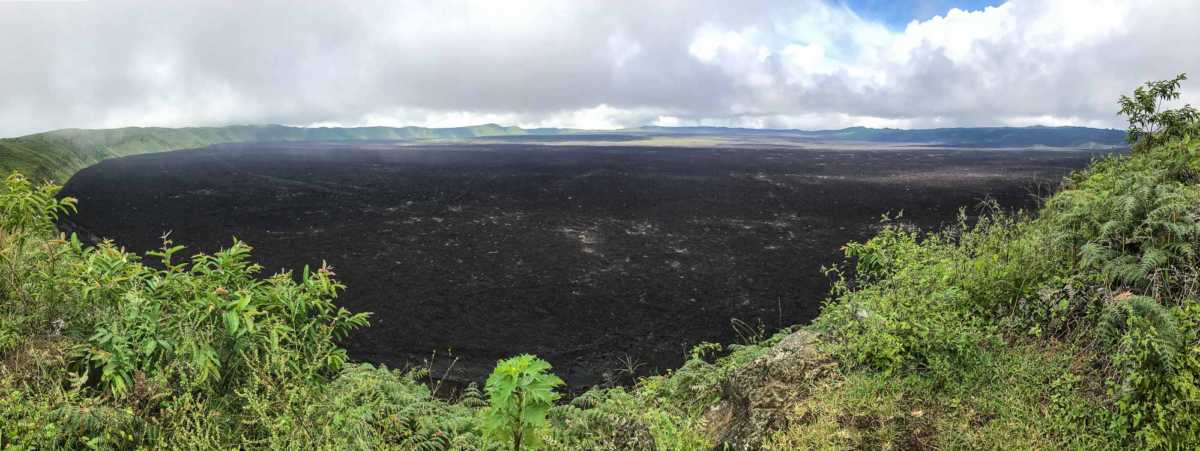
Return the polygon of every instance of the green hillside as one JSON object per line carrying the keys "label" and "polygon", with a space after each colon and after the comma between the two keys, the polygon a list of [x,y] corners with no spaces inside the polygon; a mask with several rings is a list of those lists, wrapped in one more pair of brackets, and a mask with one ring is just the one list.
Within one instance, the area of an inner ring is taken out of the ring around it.
{"label": "green hillside", "polygon": [[6,173],[16,170],[35,179],[45,179],[64,182],[78,170],[108,158],[199,147],[222,143],[286,141],[388,140],[462,139],[475,137],[520,135],[528,132],[519,128],[489,124],[477,126],[452,128],[426,128],[420,127],[304,128],[275,125],[189,128],[129,128],[94,130],[68,129],[0,140],[0,171]]}

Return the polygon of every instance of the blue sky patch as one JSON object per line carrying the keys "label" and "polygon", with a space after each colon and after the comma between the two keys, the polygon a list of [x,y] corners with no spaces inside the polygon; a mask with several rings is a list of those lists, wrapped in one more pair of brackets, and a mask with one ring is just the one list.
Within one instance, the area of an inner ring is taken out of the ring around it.
{"label": "blue sky patch", "polygon": [[836,3],[843,3],[862,18],[883,23],[890,29],[897,30],[903,30],[907,24],[913,20],[925,20],[940,15],[944,16],[950,9],[955,8],[966,10],[981,10],[989,6],[997,6],[1006,2],[1003,0],[834,0]]}

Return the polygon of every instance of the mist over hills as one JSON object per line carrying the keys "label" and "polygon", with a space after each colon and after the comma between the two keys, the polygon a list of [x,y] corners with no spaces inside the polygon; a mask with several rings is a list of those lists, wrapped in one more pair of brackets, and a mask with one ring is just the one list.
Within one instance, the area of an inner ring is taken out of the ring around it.
{"label": "mist over hills", "polygon": [[132,127],[113,129],[65,129],[0,140],[0,172],[17,170],[36,178],[63,181],[79,170],[108,158],[199,147],[224,143],[295,141],[454,141],[498,138],[509,142],[598,141],[619,141],[627,143],[658,138],[683,137],[703,137],[776,139],[789,143],[851,142],[866,143],[910,143],[936,146],[994,148],[1050,147],[1095,149],[1125,147],[1125,133],[1119,130],[1078,127],[999,127],[920,129],[881,129],[861,127],[817,131],[712,127],[673,127],[651,126],[614,130],[593,130],[546,128],[529,128],[486,124],[474,126],[445,128],[408,127],[298,127],[279,125],[244,125],[217,127],[159,128]]}
{"label": "mist over hills", "polygon": [[847,141],[901,143],[923,143],[965,147],[1028,147],[1035,146],[1058,147],[1119,147],[1125,145],[1125,132],[1121,130],[1068,126],[1058,127],[1032,126],[1028,127],[982,127],[960,128],[912,129],[855,127],[833,130],[806,131],[802,130],[730,128],[714,127],[642,127],[634,130],[655,133],[718,135],[782,136],[824,141]]}

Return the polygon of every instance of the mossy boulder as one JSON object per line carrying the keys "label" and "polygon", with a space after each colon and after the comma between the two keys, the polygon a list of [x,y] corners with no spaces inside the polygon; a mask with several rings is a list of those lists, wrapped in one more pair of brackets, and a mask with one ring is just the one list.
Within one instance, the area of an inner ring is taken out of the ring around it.
{"label": "mossy boulder", "polygon": [[771,432],[787,427],[792,406],[806,397],[813,382],[833,375],[838,365],[832,357],[820,349],[820,336],[814,332],[801,330],[786,337],[763,355],[736,371],[721,384],[722,401],[706,414],[710,434],[719,449],[758,449],[763,441]]}

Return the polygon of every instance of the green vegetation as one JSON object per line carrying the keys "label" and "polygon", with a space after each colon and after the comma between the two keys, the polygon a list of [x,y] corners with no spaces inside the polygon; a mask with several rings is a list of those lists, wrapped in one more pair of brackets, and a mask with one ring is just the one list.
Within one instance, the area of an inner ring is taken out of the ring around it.
{"label": "green vegetation", "polygon": [[1188,104],[1182,108],[1162,110],[1163,102],[1179,99],[1180,84],[1187,79],[1186,74],[1180,74],[1175,79],[1150,82],[1136,89],[1132,98],[1124,95],[1120,98],[1121,114],[1129,117],[1128,141],[1135,149],[1152,147],[1186,135],[1190,124],[1200,119],[1200,113]]}
{"label": "green vegetation", "polygon": [[940,231],[916,231],[893,218],[868,242],[846,244],[846,264],[830,269],[836,285],[815,323],[743,345],[698,344],[682,367],[665,375],[643,378],[631,387],[597,388],[560,403],[548,363],[529,355],[501,361],[483,391],[472,385],[450,399],[433,396],[420,369],[397,370],[350,362],[334,341],[368,320],[334,306],[340,286],[329,268],[259,277],[246,245],[235,241],[227,251],[181,259],[182,248],[169,242],[143,257],[161,261],[158,269],[106,242],[92,248],[55,232],[51,220],[75,205],[53,197],[54,189],[12,174],[0,192],[0,447],[43,448],[595,449],[700,449],[725,446],[753,449],[1053,449],[1194,449],[1200,445],[1200,125],[1194,115],[1166,114],[1144,100],[1176,98],[1177,81],[1139,89],[1130,117],[1136,152],[1103,159],[1069,178],[1037,214],[988,211]]}
{"label": "green vegetation", "polygon": [[109,158],[140,154],[201,147],[222,143],[300,141],[463,139],[475,137],[521,135],[531,132],[515,127],[504,127],[493,124],[477,126],[439,129],[418,127],[302,128],[276,125],[185,128],[128,128],[96,130],[65,129],[14,138],[0,139],[0,174],[18,171],[35,180],[48,180],[63,183],[79,170]]}
{"label": "green vegetation", "polygon": [[[1200,442],[1200,377],[1197,311],[1200,297],[1200,138],[1200,127],[1194,115],[1159,112],[1155,115],[1130,114],[1131,128],[1143,128],[1132,156],[1107,158],[1072,176],[1036,216],[992,213],[975,222],[928,234],[890,222],[873,240],[846,245],[846,255],[854,258],[854,279],[839,277],[832,297],[812,327],[822,332],[827,348],[846,366],[841,377],[819,386],[819,394],[795,405],[801,422],[773,435],[769,445],[832,448],[903,447],[916,444],[952,448],[1145,448],[1194,449]],[[1149,83],[1137,97],[1177,98],[1177,81]]]}
{"label": "green vegetation", "polygon": [[541,446],[541,428],[546,427],[546,415],[560,396],[553,389],[564,384],[560,378],[546,372],[551,368],[550,364],[531,355],[523,355],[499,362],[487,381],[486,390],[489,396],[490,406],[482,412],[487,437],[498,442],[511,441],[513,451],[525,449],[535,449]]}

